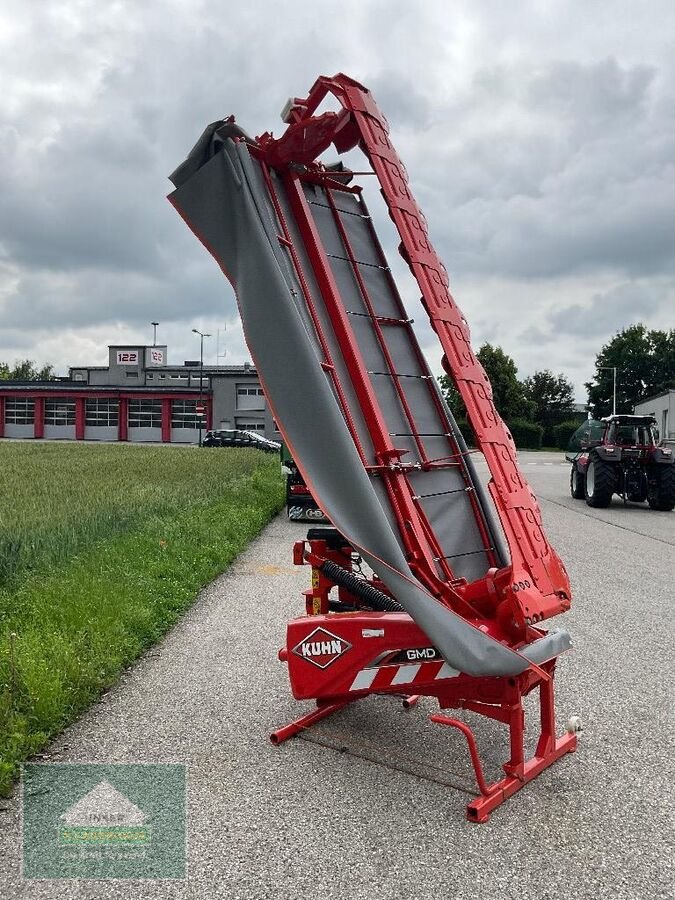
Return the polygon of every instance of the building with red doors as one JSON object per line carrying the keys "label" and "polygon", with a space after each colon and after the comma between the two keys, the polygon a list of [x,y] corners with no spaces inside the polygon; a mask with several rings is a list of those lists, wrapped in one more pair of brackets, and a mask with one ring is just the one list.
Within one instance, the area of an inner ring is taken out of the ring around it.
{"label": "building with red doors", "polygon": [[0,381],[0,437],[46,439],[197,443],[200,428],[238,428],[258,432],[269,438],[278,437],[255,370],[249,363],[239,366],[200,366],[199,361],[187,361],[182,365],[168,365],[166,346],[114,345],[108,347],[109,365],[104,367],[71,367],[67,377],[45,382]]}

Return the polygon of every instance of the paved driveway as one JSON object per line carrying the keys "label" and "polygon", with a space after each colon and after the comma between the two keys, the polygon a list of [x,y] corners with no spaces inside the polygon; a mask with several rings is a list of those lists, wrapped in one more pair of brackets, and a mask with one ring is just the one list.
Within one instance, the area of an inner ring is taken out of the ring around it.
{"label": "paved driveway", "polygon": [[[370,699],[326,721],[306,740],[295,740],[275,749],[266,740],[270,729],[298,715],[299,707],[290,697],[284,667],[275,658],[287,617],[300,614],[307,573],[290,565],[290,548],[304,528],[278,517],[225,575],[212,584],[184,620],[97,705],[50,747],[50,760],[186,762],[188,768],[189,879],[184,882],[21,882],[18,850],[18,801],[0,813],[0,895],[4,898],[290,898],[367,898],[373,900],[430,898],[543,900],[547,898],[672,898],[674,894],[673,602],[675,598],[675,514],[623,507],[617,499],[609,510],[594,511],[568,496],[568,469],[557,455],[522,454],[525,471],[539,497],[549,534],[568,566],[574,587],[574,610],[563,618],[578,650],[560,661],[557,693],[561,721],[576,712],[586,723],[577,754],[563,759],[494,814],[487,825],[471,825],[462,817],[471,776],[461,735],[426,723],[431,700],[406,713],[394,699]],[[493,776],[505,749],[501,725],[481,721],[475,730]]]}

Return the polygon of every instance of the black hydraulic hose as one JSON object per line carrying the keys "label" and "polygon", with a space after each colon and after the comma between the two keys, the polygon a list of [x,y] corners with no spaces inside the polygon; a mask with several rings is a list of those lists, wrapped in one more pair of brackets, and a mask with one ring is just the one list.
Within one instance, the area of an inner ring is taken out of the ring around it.
{"label": "black hydraulic hose", "polygon": [[337,584],[345,588],[351,593],[363,599],[375,610],[393,612],[401,612],[405,610],[396,600],[379,590],[369,583],[351,572],[331,561],[327,560],[320,567],[321,571],[329,578]]}

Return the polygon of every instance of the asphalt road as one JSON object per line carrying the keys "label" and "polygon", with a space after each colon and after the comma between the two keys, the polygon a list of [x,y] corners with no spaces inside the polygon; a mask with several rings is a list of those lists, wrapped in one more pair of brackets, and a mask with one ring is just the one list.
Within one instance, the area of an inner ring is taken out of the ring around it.
{"label": "asphalt road", "polygon": [[[73,882],[21,881],[18,801],[15,797],[0,814],[0,896],[4,898],[263,898],[474,899],[619,898],[673,898],[675,891],[673,655],[675,580],[675,514],[623,506],[616,499],[609,510],[595,511],[568,496],[568,469],[557,455],[522,454],[524,470],[539,498],[549,535],[568,567],[574,588],[574,607],[561,623],[572,633],[576,650],[559,663],[557,694],[560,723],[577,713],[585,722],[577,754],[565,757],[496,812],[487,825],[470,825],[463,816],[467,794],[454,786],[471,781],[466,751],[460,735],[426,722],[431,700],[406,713],[394,699],[370,699],[325,721],[311,737],[273,748],[266,739],[271,729],[297,716],[300,706],[290,698],[284,666],[275,659],[287,618],[301,613],[307,570],[295,570],[290,561],[291,544],[304,530],[278,517],[225,575],[211,585],[183,621],[96,706],[50,746],[49,761],[185,762],[188,769],[189,877],[183,882]],[[481,721],[475,730],[492,776],[504,752],[503,725]]]}

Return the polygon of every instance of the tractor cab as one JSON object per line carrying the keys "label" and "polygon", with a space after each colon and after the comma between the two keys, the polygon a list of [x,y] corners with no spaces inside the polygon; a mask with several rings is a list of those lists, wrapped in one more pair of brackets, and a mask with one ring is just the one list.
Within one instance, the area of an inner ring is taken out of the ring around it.
{"label": "tractor cab", "polygon": [[575,460],[578,456],[598,446],[645,449],[654,447],[657,443],[655,429],[656,421],[652,416],[612,415],[601,419],[588,419],[575,431],[569,442],[566,457],[570,462]]}
{"label": "tractor cab", "polygon": [[614,415],[601,420],[605,424],[606,432],[603,443],[621,447],[641,449],[656,446],[654,429],[657,421],[651,416]]}

